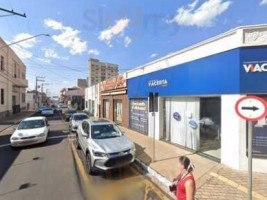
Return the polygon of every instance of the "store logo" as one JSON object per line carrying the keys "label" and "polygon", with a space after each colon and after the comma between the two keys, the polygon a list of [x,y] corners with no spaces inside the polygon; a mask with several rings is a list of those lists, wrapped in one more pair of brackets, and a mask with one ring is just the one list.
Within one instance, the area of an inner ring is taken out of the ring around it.
{"label": "store logo", "polygon": [[153,87],[158,86],[166,87],[168,85],[168,81],[165,79],[161,79],[163,80],[152,80],[148,82],[149,87]]}
{"label": "store logo", "polygon": [[181,116],[178,112],[174,112],[173,114],[173,118],[177,121],[181,121]]}
{"label": "store logo", "polygon": [[248,63],[250,64],[243,64],[243,66],[246,72],[248,73],[253,72],[251,73],[258,72],[267,72],[267,63],[261,63],[263,64],[256,63],[258,64],[252,63]]}

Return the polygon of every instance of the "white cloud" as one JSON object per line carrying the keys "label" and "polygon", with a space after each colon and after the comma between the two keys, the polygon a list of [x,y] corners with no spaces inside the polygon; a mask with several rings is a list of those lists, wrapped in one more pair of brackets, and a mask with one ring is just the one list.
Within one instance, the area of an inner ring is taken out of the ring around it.
{"label": "white cloud", "polygon": [[129,45],[132,41],[132,39],[128,36],[126,36],[124,40],[124,46],[126,47],[130,46]]}
{"label": "white cloud", "polygon": [[232,2],[231,1],[217,0],[208,0],[203,3],[197,8],[198,2],[198,0],[195,0],[193,3],[189,4],[185,7],[182,7],[177,10],[177,15],[172,19],[167,21],[167,23],[171,23],[175,22],[179,25],[189,26],[208,27],[213,25],[216,18],[218,16],[228,9]]}
{"label": "white cloud", "polygon": [[[35,45],[37,41],[36,42],[36,38],[31,38],[33,39],[26,40],[17,44],[19,46],[23,48],[31,48]],[[33,35],[26,33],[21,33],[17,34],[14,38],[12,42],[14,42],[18,41],[32,37],[33,37]]]}
{"label": "white cloud", "polygon": [[267,4],[267,0],[262,0],[260,3],[260,5],[262,5]]}
{"label": "white cloud", "polygon": [[96,56],[100,54],[100,52],[96,49],[90,49],[88,52],[89,55],[96,55]]}
{"label": "white cloud", "polygon": [[19,58],[23,60],[31,58],[33,55],[31,52],[23,48],[16,44],[14,45],[9,46],[13,49],[13,50],[18,56]]}
{"label": "white cloud", "polygon": [[37,58],[37,60],[38,60],[45,63],[50,63],[52,61],[50,59],[44,58]]}
{"label": "white cloud", "polygon": [[98,37],[99,40],[104,41],[110,46],[111,45],[111,41],[115,35],[123,34],[124,31],[128,26],[130,22],[131,21],[127,18],[117,20],[115,25],[108,28],[108,29],[101,31]]}
{"label": "white cloud", "polygon": [[[33,39],[26,40],[22,42],[17,43],[10,46],[13,50],[18,56],[19,58],[23,60],[31,58],[34,55],[30,51],[29,49],[34,47],[36,43],[37,43],[36,38],[31,38]],[[20,33],[16,35],[15,35],[12,40],[11,42],[7,41],[5,42],[8,44],[20,41],[28,38],[33,37],[33,35],[26,33]]]}
{"label": "white cloud", "polygon": [[157,56],[159,54],[156,53],[154,53],[149,56],[152,58],[153,58]]}
{"label": "white cloud", "polygon": [[41,50],[45,51],[44,52],[44,57],[47,58],[52,58],[64,60],[66,60],[69,58],[60,56],[58,54],[54,49],[45,48]]}
{"label": "white cloud", "polygon": [[70,53],[70,54],[74,55],[78,54],[82,54],[83,52],[87,51],[87,41],[82,41],[79,36],[80,32],[79,30],[76,30],[71,27],[65,26],[60,22],[50,19],[45,19],[44,22],[44,24],[48,27],[52,28],[53,30],[57,30],[61,31],[61,33],[57,35],[54,35],[52,36],[53,40],[65,48],[68,48]]}

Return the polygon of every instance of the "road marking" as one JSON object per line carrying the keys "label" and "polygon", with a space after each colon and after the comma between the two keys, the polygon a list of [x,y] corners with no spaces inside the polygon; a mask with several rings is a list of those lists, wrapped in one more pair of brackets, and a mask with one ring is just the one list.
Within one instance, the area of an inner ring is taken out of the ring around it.
{"label": "road marking", "polygon": [[[232,187],[236,188],[238,190],[247,194],[248,193],[248,189],[245,187],[225,177],[217,174],[217,173],[212,172],[208,173],[212,176],[225,183]],[[267,197],[264,196],[254,191],[253,190],[252,194],[254,198],[263,200],[267,200]]]}

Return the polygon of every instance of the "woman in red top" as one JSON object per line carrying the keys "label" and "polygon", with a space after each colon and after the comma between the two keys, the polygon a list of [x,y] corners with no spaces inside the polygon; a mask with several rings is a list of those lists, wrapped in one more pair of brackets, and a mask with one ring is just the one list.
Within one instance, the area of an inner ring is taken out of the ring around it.
{"label": "woman in red top", "polygon": [[195,192],[195,181],[192,172],[194,168],[193,164],[189,161],[191,160],[185,156],[181,156],[179,159],[179,161],[178,168],[179,172],[176,183],[173,184],[176,185],[176,192],[177,200],[194,200]]}

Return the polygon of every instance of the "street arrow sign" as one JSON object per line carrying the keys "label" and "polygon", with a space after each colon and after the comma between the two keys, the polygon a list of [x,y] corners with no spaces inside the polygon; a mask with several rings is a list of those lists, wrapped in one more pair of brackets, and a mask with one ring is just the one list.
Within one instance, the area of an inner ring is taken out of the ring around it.
{"label": "street arrow sign", "polygon": [[263,118],[267,115],[267,105],[264,99],[254,96],[247,96],[238,100],[235,107],[236,113],[242,118],[248,121],[257,121]]}
{"label": "street arrow sign", "polygon": [[248,137],[247,135],[248,141],[248,151],[247,149],[248,157],[248,200],[252,200],[252,175],[253,177],[252,170],[252,161],[253,155],[252,157],[253,141],[253,126],[252,122],[255,121],[261,120],[262,118],[266,117],[267,113],[267,104],[264,99],[254,96],[247,96],[238,100],[235,106],[236,113],[243,119],[249,121],[248,126]]}

